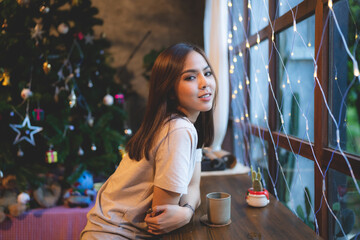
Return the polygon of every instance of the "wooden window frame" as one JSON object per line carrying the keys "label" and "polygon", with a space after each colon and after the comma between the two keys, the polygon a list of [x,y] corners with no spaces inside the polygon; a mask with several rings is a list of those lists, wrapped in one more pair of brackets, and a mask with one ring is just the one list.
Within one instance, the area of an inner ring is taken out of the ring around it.
{"label": "wooden window frame", "polygon": [[[320,236],[325,239],[329,238],[328,210],[325,201],[322,197],[322,187],[323,177],[317,165],[321,166],[321,171],[325,173],[331,159],[330,168],[350,176],[350,172],[344,159],[340,152],[328,146],[328,127],[327,110],[323,98],[322,93],[316,81],[314,93],[314,141],[311,143],[292,136],[288,136],[276,130],[277,117],[275,101],[272,96],[271,90],[269,88],[268,122],[269,120],[270,131],[266,128],[259,127],[248,122],[249,133],[259,137],[260,131],[264,140],[271,142],[271,134],[273,139],[278,139],[278,146],[289,151],[292,149],[301,156],[314,161],[315,207],[315,209],[321,209],[315,214],[318,222]],[[305,0],[292,9],[296,13],[296,22],[299,22],[315,14],[315,57],[318,52],[319,54],[316,60],[318,78],[326,97],[328,97],[329,65],[328,56],[329,58],[329,24],[324,28],[329,11],[328,6],[328,0]],[[272,25],[275,28],[272,30],[269,24],[257,33],[249,36],[250,30],[245,27],[247,36],[241,43],[234,47],[233,53],[236,55],[241,51],[244,56],[245,68],[249,74],[249,60],[250,48],[246,46],[247,41],[251,47],[257,44],[258,34],[261,41],[268,39],[269,47],[269,73],[275,96],[277,96],[277,58],[274,47],[271,40],[272,36],[292,26],[294,21],[291,10],[281,16],[276,18],[276,12],[277,0],[269,0],[269,14]],[[269,170],[271,175],[275,177],[277,164],[275,160],[275,150],[273,144],[269,144],[268,151]],[[360,179],[360,156],[352,154],[345,153],[353,169],[356,178]],[[249,19],[248,0],[243,0],[244,12],[242,13],[244,26],[249,26],[248,21]],[[248,108],[249,106],[249,100],[248,91],[244,91]],[[244,139],[245,147],[250,144]],[[245,156],[249,159],[249,154],[246,150]],[[328,181],[327,173],[325,181],[326,186]],[[324,38],[321,45],[321,37],[325,37]],[[312,150],[313,149],[315,153],[315,158]],[[339,0],[333,0],[334,3]],[[325,32],[323,36],[323,28]]]}

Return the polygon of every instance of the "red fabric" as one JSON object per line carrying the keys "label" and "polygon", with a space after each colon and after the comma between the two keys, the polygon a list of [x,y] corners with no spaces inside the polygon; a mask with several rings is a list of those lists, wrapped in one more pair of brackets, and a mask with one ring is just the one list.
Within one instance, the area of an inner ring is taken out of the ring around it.
{"label": "red fabric", "polygon": [[92,207],[92,205],[87,208],[70,208],[63,206],[59,206],[47,209],[34,209],[30,210],[18,217],[7,218],[4,222],[0,223],[0,239],[13,240],[57,240],[74,240],[79,239],[80,234],[87,222],[86,214]]}

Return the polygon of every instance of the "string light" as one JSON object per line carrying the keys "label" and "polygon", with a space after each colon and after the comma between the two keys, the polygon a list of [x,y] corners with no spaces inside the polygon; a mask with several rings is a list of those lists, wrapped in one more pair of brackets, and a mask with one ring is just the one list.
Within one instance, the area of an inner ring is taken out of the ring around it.
{"label": "string light", "polygon": [[233,27],[234,32],[235,31],[237,31],[237,26],[235,24]]}
{"label": "string light", "polygon": [[240,23],[241,22],[243,21],[243,17],[239,14],[239,19],[238,17]]}
{"label": "string light", "polygon": [[332,0],[328,0],[328,6],[332,11],[333,5],[333,4]]}
{"label": "string light", "polygon": [[229,0],[228,5],[230,7],[232,7],[232,4]]}

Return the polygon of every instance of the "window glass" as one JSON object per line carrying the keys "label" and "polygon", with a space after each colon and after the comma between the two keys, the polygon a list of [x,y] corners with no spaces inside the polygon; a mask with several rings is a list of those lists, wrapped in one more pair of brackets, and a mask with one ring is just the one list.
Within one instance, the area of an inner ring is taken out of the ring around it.
{"label": "window glass", "polygon": [[267,75],[268,67],[268,39],[250,48],[250,118],[251,122],[257,126],[268,128],[267,120],[268,121],[268,73]]}
{"label": "window glass", "polygon": [[315,229],[314,206],[314,163],[313,161],[295,154],[280,147],[277,152],[279,160],[277,171],[277,175],[273,178],[275,183],[279,200],[285,204],[290,209],[296,213],[307,225],[313,229]]}
{"label": "window glass", "polygon": [[278,118],[278,131],[303,139],[313,141],[314,137],[314,86],[314,45],[315,17],[313,16],[297,24],[295,33],[293,26],[284,31],[280,32],[277,36],[278,44],[277,46],[278,52],[277,64],[278,68],[277,80],[278,86],[278,103],[281,113]]}
{"label": "window glass", "polygon": [[[329,35],[330,74],[329,79],[329,102],[331,109],[333,118],[328,114],[329,126],[329,146],[337,148],[337,138],[339,138],[340,147],[348,152],[356,154],[360,154],[360,91],[359,80],[355,76],[357,70],[354,66],[353,60],[350,58],[346,49],[349,49],[350,53],[354,54],[354,49],[357,38],[356,26],[360,26],[360,14],[359,7],[355,1],[352,0],[348,1],[340,1],[334,4],[334,9],[335,15],[340,27],[340,32],[334,22],[334,18],[330,18],[329,26],[330,30]],[[360,62],[360,48],[357,46],[354,59]],[[344,38],[346,43],[342,42]]]}
{"label": "window glass", "polygon": [[246,122],[248,118],[248,110],[246,104],[246,96],[245,92],[246,90],[244,78],[244,59],[242,54],[234,54],[234,51],[229,51],[229,56],[230,74],[231,100],[231,113],[233,125],[234,147],[234,153],[237,157],[239,161],[245,165],[249,165],[249,163],[243,161],[249,161],[245,154],[246,152],[245,148],[249,145],[249,140],[246,134]]}
{"label": "window glass", "polygon": [[[330,239],[357,239],[360,235],[360,196],[355,186],[353,179],[350,177],[337,171],[330,169],[329,174],[328,192],[329,200],[329,204],[332,210],[338,220],[337,222],[333,216],[329,214],[329,233]],[[344,238],[344,233],[348,237]],[[359,180],[357,184],[360,184]]]}
{"label": "window glass", "polygon": [[243,11],[244,13],[243,5],[244,1],[233,1],[232,4],[231,11],[229,11],[229,30],[232,34],[232,39],[230,43],[229,41],[229,46],[235,46],[241,43],[244,39],[246,29],[243,24],[244,22]]}
{"label": "window glass", "polygon": [[268,25],[269,19],[268,11],[269,7],[268,0],[248,0],[248,8],[250,7],[249,15],[250,19],[250,35],[252,35],[256,33]]}
{"label": "window glass", "polygon": [[[280,16],[291,10],[293,8],[300,3],[304,1],[302,0],[279,0],[277,4],[278,4],[277,9],[279,13],[279,17]],[[294,15],[296,15],[296,11],[298,9],[294,9],[296,10],[293,12]]]}

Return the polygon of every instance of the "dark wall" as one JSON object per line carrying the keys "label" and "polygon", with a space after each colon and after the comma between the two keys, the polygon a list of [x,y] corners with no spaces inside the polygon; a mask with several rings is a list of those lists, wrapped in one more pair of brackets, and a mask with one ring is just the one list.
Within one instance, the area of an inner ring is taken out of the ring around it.
{"label": "dark wall", "polygon": [[[203,21],[205,4],[205,0],[93,0],[93,5],[98,8],[100,12],[98,17],[104,20],[104,25],[95,29],[97,36],[101,33],[105,33],[107,38],[111,41],[112,45],[110,52],[113,57],[113,65],[118,71],[116,78],[118,82],[129,86],[128,92],[130,93],[126,99],[129,117],[129,124],[133,131],[137,129],[142,119],[148,93],[148,82],[142,75],[144,71],[143,64],[143,57],[153,49],[159,50],[172,44],[183,41],[190,42],[203,46]],[[124,66],[133,51],[149,30],[151,32],[127,65],[125,69]]]}

